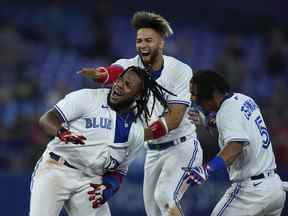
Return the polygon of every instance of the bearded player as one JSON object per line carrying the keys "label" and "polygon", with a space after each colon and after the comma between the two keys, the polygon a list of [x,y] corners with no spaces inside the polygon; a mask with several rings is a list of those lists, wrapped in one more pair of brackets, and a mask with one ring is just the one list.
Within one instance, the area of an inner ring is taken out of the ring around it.
{"label": "bearded player", "polygon": [[[175,95],[167,95],[168,105],[168,110],[166,111],[162,108],[159,102],[155,102],[155,108],[150,119],[149,123],[145,129],[145,140],[149,140],[146,145],[147,151],[145,163],[144,184],[144,199],[145,209],[148,216],[168,215],[167,214],[169,208],[179,208],[178,211],[182,212],[180,206],[179,202],[186,188],[184,184],[184,173],[180,168],[184,165],[189,167],[202,165],[202,150],[197,138],[194,125],[188,120],[187,109],[190,105],[190,101],[189,82],[192,76],[192,71],[190,67],[177,59],[163,54],[166,40],[173,32],[167,20],[158,14],[142,11],[134,14],[132,21],[133,26],[136,31],[136,50],[138,55],[130,59],[120,59],[109,67],[91,68],[84,68],[80,73],[99,82],[107,84],[112,83],[114,79],[118,76],[118,71],[129,66],[134,65],[147,69],[151,75],[157,82]],[[150,108],[154,105],[152,97],[148,104]]]}
{"label": "bearded player", "polygon": [[46,149],[36,166],[32,177],[31,184],[30,216],[58,216],[63,206],[64,206],[69,216],[77,216],[81,215],[90,216],[106,216],[111,214],[107,202],[119,189],[123,178],[126,174],[129,165],[143,145],[144,140],[143,121],[147,121],[149,110],[146,105],[151,91],[166,109],[167,103],[162,92],[166,90],[160,86],[141,68],[132,66],[127,68],[119,77],[114,84],[111,90],[106,88],[96,89],[82,89],[69,94],[41,117],[40,124],[46,133],[54,137],[48,144]]}

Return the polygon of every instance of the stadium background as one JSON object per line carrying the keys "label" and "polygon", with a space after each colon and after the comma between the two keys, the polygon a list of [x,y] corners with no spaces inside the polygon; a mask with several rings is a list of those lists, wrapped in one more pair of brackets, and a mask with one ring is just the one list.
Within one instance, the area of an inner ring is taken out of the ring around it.
{"label": "stadium background", "polygon": [[[170,21],[175,33],[167,43],[166,53],[182,60],[190,65],[193,69],[206,68],[216,68],[226,76],[235,91],[241,91],[255,98],[262,110],[272,137],[278,165],[278,170],[283,180],[288,180],[288,72],[288,45],[287,28],[288,24],[287,5],[285,1],[275,0],[231,1],[227,0],[211,1],[207,0],[195,1],[136,1],[122,0],[68,1],[62,0],[40,1],[15,1],[0,2],[0,151],[0,201],[1,205],[0,216],[17,216],[28,215],[30,178],[35,162],[40,156],[49,139],[40,130],[37,124],[40,115],[50,107],[66,93],[84,87],[95,87],[95,84],[74,73],[82,67],[107,65],[121,57],[131,57],[135,55],[134,46],[135,42],[133,30],[130,26],[130,19],[135,11],[143,9],[160,13]],[[111,202],[112,215],[144,215],[142,195],[142,187],[144,152],[133,164],[122,188]],[[226,173],[219,173],[204,185],[190,190],[184,197],[183,204],[187,216],[207,216],[228,185]],[[204,128],[199,128],[199,135],[207,160],[217,152],[216,135],[210,136]],[[288,215],[287,208],[282,215]]]}

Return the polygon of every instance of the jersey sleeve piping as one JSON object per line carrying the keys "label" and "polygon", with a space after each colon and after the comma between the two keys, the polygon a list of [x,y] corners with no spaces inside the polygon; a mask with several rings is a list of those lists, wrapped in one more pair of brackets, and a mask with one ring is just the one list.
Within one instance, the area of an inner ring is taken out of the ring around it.
{"label": "jersey sleeve piping", "polygon": [[190,106],[190,101],[176,100],[170,100],[169,99],[168,104],[184,104],[188,106]]}
{"label": "jersey sleeve piping", "polygon": [[68,122],[68,121],[65,115],[61,109],[56,105],[54,106],[56,111],[60,114],[60,116],[64,122]]}
{"label": "jersey sleeve piping", "polygon": [[122,175],[126,176],[127,175],[127,171],[125,170],[116,170],[116,172]]}
{"label": "jersey sleeve piping", "polygon": [[227,140],[225,144],[232,142],[240,142],[244,144],[242,145],[248,145],[249,144],[249,140],[248,139],[238,138],[232,138],[228,140],[228,142]]}

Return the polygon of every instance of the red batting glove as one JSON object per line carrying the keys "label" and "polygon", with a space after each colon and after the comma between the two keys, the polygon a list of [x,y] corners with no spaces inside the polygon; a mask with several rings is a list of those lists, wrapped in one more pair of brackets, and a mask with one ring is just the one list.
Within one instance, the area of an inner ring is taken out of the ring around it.
{"label": "red batting glove", "polygon": [[70,142],[74,144],[79,144],[83,145],[85,144],[84,140],[86,140],[86,137],[85,137],[81,135],[76,135],[72,134],[69,130],[63,127],[61,127],[57,132],[57,136],[61,141],[66,143],[66,145],[69,141]]}
{"label": "red batting glove", "polygon": [[101,206],[108,200],[113,196],[113,192],[112,187],[106,184],[92,184],[92,182],[89,186],[93,188],[91,190],[87,192],[89,197],[89,200],[92,204],[92,208],[97,208]]}

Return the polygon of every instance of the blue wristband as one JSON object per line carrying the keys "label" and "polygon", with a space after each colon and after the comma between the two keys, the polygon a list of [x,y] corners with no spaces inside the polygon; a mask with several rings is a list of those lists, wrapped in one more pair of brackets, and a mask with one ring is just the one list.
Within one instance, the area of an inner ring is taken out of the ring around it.
{"label": "blue wristband", "polygon": [[103,184],[107,184],[110,185],[113,192],[118,190],[120,186],[120,182],[114,177],[110,175],[106,175],[108,176],[104,176],[102,180]]}
{"label": "blue wristband", "polygon": [[119,188],[120,187],[120,183],[114,176],[108,175],[106,176],[104,176],[102,180],[102,183],[108,187],[103,191],[103,201],[105,202],[109,200],[110,200],[110,199]]}
{"label": "blue wristband", "polygon": [[103,202],[105,202],[111,199],[114,194],[113,189],[112,188],[108,188],[104,190],[102,195],[103,197]]}
{"label": "blue wristband", "polygon": [[210,161],[209,161],[207,165],[209,166],[209,170],[210,172],[212,171],[216,171],[221,170],[226,168],[225,163],[225,162],[221,156],[216,156]]}

